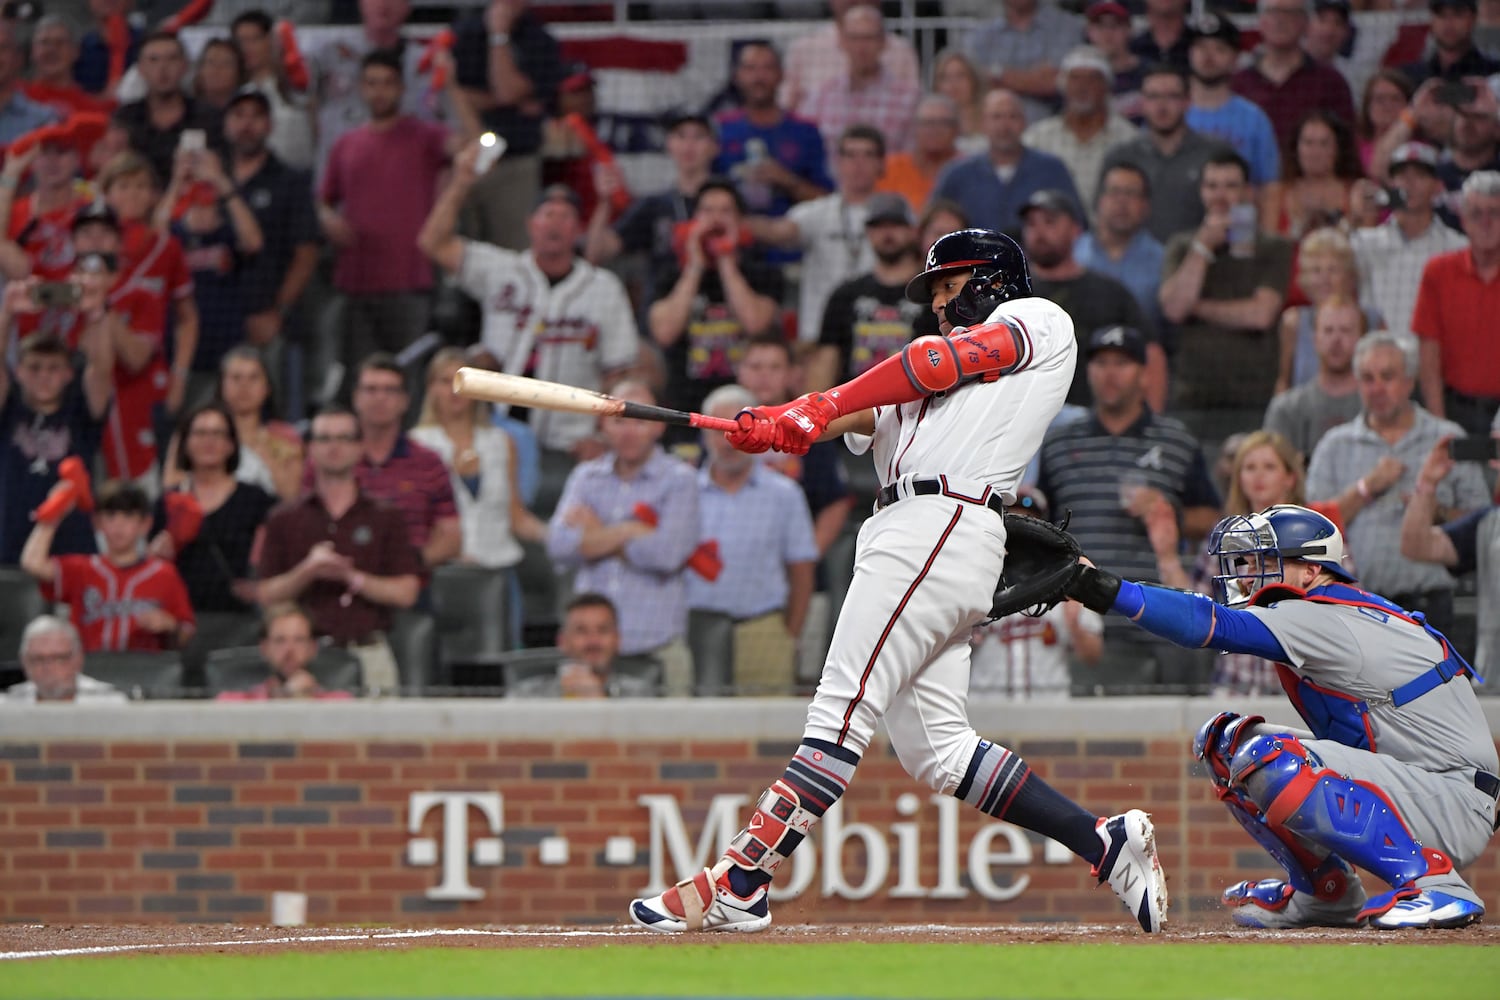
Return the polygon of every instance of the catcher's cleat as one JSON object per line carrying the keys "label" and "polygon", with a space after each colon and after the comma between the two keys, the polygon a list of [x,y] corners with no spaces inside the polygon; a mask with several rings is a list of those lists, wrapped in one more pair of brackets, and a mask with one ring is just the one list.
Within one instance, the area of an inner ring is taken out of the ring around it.
{"label": "catcher's cleat", "polygon": [[1123,814],[1100,820],[1097,830],[1105,846],[1104,856],[1092,872],[1102,885],[1106,881],[1147,933],[1159,932],[1163,926],[1168,904],[1168,894],[1154,839],[1154,828],[1147,813],[1139,810],[1130,810]]}
{"label": "catcher's cleat", "polygon": [[728,872],[733,862],[724,859],[713,869],[706,869],[649,899],[634,899],[629,908],[633,923],[662,934],[695,931],[759,932],[771,925],[767,885],[758,886],[746,897],[740,896],[731,886]]}
{"label": "catcher's cleat", "polygon": [[1397,902],[1383,913],[1370,918],[1370,926],[1380,929],[1430,928],[1458,928],[1479,921],[1485,912],[1482,904],[1435,889],[1421,890],[1415,897]]}
{"label": "catcher's cleat", "polygon": [[1301,927],[1325,927],[1358,926],[1364,921],[1361,912],[1366,900],[1366,892],[1358,879],[1351,870],[1343,894],[1336,900],[1321,900],[1308,893],[1297,892],[1286,882],[1274,879],[1242,881],[1226,889],[1222,898],[1224,904],[1231,908],[1231,920],[1242,926],[1267,929],[1285,929]]}

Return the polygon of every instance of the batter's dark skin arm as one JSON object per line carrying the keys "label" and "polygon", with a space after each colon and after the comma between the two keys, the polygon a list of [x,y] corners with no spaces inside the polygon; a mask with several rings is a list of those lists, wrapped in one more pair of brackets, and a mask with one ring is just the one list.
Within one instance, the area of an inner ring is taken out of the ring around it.
{"label": "batter's dark skin arm", "polygon": [[819,440],[824,441],[838,438],[847,433],[855,433],[869,435],[873,434],[875,430],[875,409],[866,409],[836,419],[831,423]]}

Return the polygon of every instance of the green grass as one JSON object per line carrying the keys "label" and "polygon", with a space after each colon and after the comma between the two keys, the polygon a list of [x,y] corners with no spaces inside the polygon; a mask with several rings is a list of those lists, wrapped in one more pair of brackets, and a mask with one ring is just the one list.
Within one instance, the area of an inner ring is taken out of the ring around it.
{"label": "green grass", "polygon": [[1432,989],[1445,1000],[1495,997],[1500,976],[1500,948],[1423,944],[1137,943],[1126,944],[1020,943],[1007,945],[882,943],[800,944],[727,942],[710,944],[614,945],[518,950],[471,948],[261,954],[149,955],[0,962],[0,998],[128,1000],[322,1000],[328,998],[597,997],[684,996],[733,997],[1080,998],[1153,1000],[1274,997],[1278,1000],[1356,996],[1363,1000],[1410,1000]]}

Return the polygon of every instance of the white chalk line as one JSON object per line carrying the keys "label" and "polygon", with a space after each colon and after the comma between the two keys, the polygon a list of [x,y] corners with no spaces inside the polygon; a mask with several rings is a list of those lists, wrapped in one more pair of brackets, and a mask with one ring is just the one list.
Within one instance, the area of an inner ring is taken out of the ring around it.
{"label": "white chalk line", "polygon": [[153,942],[28,951],[0,952],[0,960],[13,960],[127,953],[141,951],[195,948],[216,948],[314,943],[327,943],[421,939],[426,938],[471,936],[506,937],[540,936],[563,937],[619,936],[620,931],[571,930],[555,928],[525,930],[440,928],[397,931],[383,931],[260,938],[240,938],[210,941]]}
{"label": "white chalk line", "polygon": [[[659,940],[664,936],[626,926],[593,930],[546,926],[510,928],[441,928],[292,935],[264,938],[238,938],[207,941],[149,942],[43,950],[0,952],[0,961],[116,954],[165,950],[293,945],[315,943],[375,942],[456,937],[529,938],[617,938],[637,935]],[[953,925],[934,923],[889,925],[784,925],[775,929],[782,935],[816,935],[839,934],[851,937],[892,936],[907,934],[952,934],[956,936],[1015,937],[1059,936],[1085,938],[1096,933],[1117,933],[1123,924],[1031,924]],[[1189,926],[1168,928],[1172,939],[1219,938],[1225,936],[1225,929]],[[1280,932],[1260,932],[1234,927],[1234,936],[1248,939],[1284,940],[1287,936]],[[1297,940],[1342,939],[1337,933],[1304,935]]]}

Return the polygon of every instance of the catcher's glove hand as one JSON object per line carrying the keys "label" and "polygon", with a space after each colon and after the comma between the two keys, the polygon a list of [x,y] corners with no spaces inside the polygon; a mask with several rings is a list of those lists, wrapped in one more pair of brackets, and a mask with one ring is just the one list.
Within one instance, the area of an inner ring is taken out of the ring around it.
{"label": "catcher's glove hand", "polygon": [[1007,538],[1004,567],[994,595],[990,618],[997,619],[1019,613],[1039,617],[1069,596],[1068,591],[1084,568],[1079,561],[1082,551],[1075,539],[1066,531],[1067,516],[1062,527],[1031,516],[1005,514]]}

